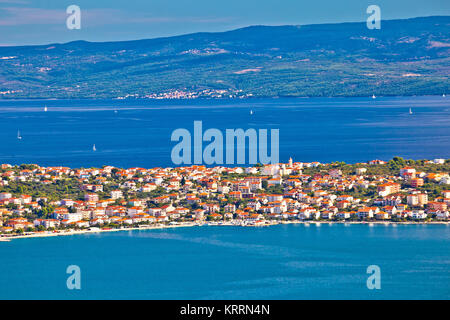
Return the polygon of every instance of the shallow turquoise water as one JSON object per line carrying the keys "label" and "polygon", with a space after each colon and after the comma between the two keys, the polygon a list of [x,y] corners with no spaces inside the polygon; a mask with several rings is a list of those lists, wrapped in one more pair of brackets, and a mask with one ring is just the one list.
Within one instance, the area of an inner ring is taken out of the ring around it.
{"label": "shallow turquoise water", "polygon": [[[221,227],[200,227],[139,231],[130,231],[34,239],[17,239],[8,243],[0,243],[0,299],[28,298],[33,299],[232,299],[450,299],[450,227],[445,225],[374,225],[312,224],[308,225],[282,225],[263,228]],[[81,290],[68,290],[66,286],[66,268],[70,265],[78,265],[81,269]],[[367,277],[366,270],[369,265],[378,265],[381,269],[381,290],[368,290],[366,284]]]}

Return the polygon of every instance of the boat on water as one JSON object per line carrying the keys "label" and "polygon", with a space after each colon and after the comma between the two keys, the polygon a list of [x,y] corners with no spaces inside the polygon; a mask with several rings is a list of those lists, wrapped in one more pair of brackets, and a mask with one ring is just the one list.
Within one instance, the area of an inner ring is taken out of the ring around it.
{"label": "boat on water", "polygon": [[409,114],[412,115],[413,113],[411,108],[409,108]]}
{"label": "boat on water", "polygon": [[44,107],[44,112],[47,112],[48,110],[47,106]]}
{"label": "boat on water", "polygon": [[95,152],[97,150],[95,144],[93,146],[93,151]]}
{"label": "boat on water", "polygon": [[372,99],[376,99],[376,97],[373,93],[372,98]]}
{"label": "boat on water", "polygon": [[253,115],[253,110],[250,110],[250,115]]}
{"label": "boat on water", "polygon": [[20,135],[20,130],[18,130],[17,137],[18,140],[21,140],[22,138],[21,133]]}

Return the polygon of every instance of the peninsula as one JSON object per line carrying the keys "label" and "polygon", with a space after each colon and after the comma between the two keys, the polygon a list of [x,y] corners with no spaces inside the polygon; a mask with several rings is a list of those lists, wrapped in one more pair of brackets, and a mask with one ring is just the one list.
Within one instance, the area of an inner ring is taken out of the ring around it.
{"label": "peninsula", "polygon": [[307,163],[293,161],[272,165],[257,165],[253,167],[213,167],[198,166],[170,168],[134,168],[124,169],[108,166],[93,168],[44,167],[32,164],[16,166],[2,164],[0,171],[0,239],[5,240],[16,237],[46,236],[130,229],[194,226],[204,224],[250,226],[264,226],[282,223],[317,222],[346,222],[369,223],[382,222],[411,223],[448,223],[450,199],[450,159],[418,160],[407,160],[395,156],[391,161],[372,160],[366,163],[349,164],[338,162],[325,164],[317,162]]}

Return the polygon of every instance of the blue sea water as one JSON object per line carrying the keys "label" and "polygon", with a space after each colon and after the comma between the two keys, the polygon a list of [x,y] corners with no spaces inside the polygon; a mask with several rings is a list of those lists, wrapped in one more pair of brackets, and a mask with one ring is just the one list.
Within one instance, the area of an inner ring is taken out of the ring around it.
{"label": "blue sea water", "polygon": [[[137,299],[430,299],[450,299],[450,274],[449,227],[442,225],[315,225],[276,225],[269,228],[202,227],[106,233],[49,238],[17,239],[8,243],[0,242],[0,299],[30,298],[35,299],[108,299],[112,298]],[[373,99],[366,98],[256,99],[233,101],[30,101],[0,101],[0,163],[35,163],[46,166],[88,167],[106,165],[133,167],[173,166],[170,155],[173,144],[170,140],[171,132],[178,128],[192,129],[194,120],[202,120],[204,129],[251,128],[280,129],[280,161],[287,161],[291,155],[296,161],[337,161],[356,162],[377,159],[387,160],[395,156],[417,159],[450,157],[450,103],[447,97],[388,97]],[[82,273],[82,291],[71,291],[66,288],[66,268],[70,265],[79,265]],[[366,269],[370,265],[380,265],[382,276],[382,290],[368,290]],[[23,139],[17,139],[18,129]],[[94,143],[98,151],[91,151]],[[43,111],[46,104],[49,112]]]}
{"label": "blue sea water", "polygon": [[[152,101],[131,100],[73,101],[0,101],[0,162],[13,164],[32,163],[48,166],[86,167],[108,165],[123,167],[141,167],[172,166],[171,151],[177,142],[170,142],[171,133],[178,128],[185,128],[193,132],[193,122],[200,119],[203,123],[203,131],[212,128],[219,128],[225,135],[225,129],[280,129],[280,161],[287,162],[291,156],[297,161],[318,161],[322,162],[343,161],[352,163],[377,159],[388,160],[395,156],[416,159],[450,157],[450,99],[441,97],[382,97],[377,99],[365,98],[258,99],[234,100]],[[18,129],[22,137],[21,141],[17,138]],[[45,104],[48,108],[48,112],[43,111]],[[98,151],[93,152],[94,143]],[[414,114],[408,114],[411,107]]]}
{"label": "blue sea water", "polygon": [[[124,231],[107,233],[46,238],[18,239],[5,243],[0,243],[0,299],[450,299],[450,227],[445,225],[350,225],[325,223],[320,225],[281,225],[261,228],[213,226],[154,230]],[[68,290],[66,286],[66,268],[70,265],[78,265],[81,270],[81,290]],[[381,290],[368,290],[366,283],[369,276],[366,272],[369,265],[378,265],[381,271]]]}

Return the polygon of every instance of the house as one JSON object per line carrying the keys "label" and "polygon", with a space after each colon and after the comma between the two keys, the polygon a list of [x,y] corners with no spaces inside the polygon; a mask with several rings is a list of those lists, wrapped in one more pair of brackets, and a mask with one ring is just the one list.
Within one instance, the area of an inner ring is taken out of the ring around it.
{"label": "house", "polygon": [[229,193],[230,197],[233,199],[241,199],[242,197],[242,193],[239,191],[233,191]]}
{"label": "house", "polygon": [[4,193],[0,193],[0,200],[8,199],[12,198],[12,194],[7,192],[2,192]]}
{"label": "house", "polygon": [[195,220],[199,220],[200,221],[205,219],[205,212],[207,212],[203,209],[198,209],[194,210],[194,212]]}
{"label": "house", "polygon": [[153,199],[153,203],[154,202],[157,204],[165,203],[170,202],[170,200],[169,196],[165,195],[163,196],[156,197]]}
{"label": "house", "polygon": [[405,167],[400,169],[400,176],[404,177],[409,175],[410,177],[414,178],[416,173],[416,170],[414,168],[410,167]]}
{"label": "house", "polygon": [[402,203],[402,196],[397,194],[398,195],[391,195],[383,197],[382,201],[382,205],[386,205],[397,206]]}
{"label": "house", "polygon": [[345,200],[341,200],[336,203],[337,208],[342,209],[344,209],[350,206],[350,201]]}
{"label": "house", "polygon": [[341,211],[337,213],[336,216],[337,217],[340,219],[347,219],[351,218],[351,214],[352,216],[351,212],[347,212]]}
{"label": "house", "polygon": [[393,193],[396,193],[400,191],[400,184],[392,182],[388,182],[388,183],[381,184],[377,186],[377,190],[380,196],[385,196],[389,195]]}
{"label": "house", "polygon": [[424,180],[421,178],[411,178],[409,182],[411,187],[416,188],[420,187],[424,185]]}
{"label": "house", "polygon": [[164,205],[159,209],[161,209],[161,213],[163,213],[167,214],[175,210],[175,206],[174,208],[172,204],[166,204],[168,205]]}
{"label": "house", "polygon": [[149,214],[152,215],[156,216],[157,217],[162,216],[166,216],[166,211],[164,211],[160,208],[149,208],[148,211]]}
{"label": "house", "polygon": [[391,214],[387,212],[383,211],[380,211],[375,214],[375,218],[378,220],[386,220],[391,219]]}
{"label": "house", "polygon": [[129,205],[134,207],[138,207],[143,206],[144,202],[143,200],[137,199],[130,199],[128,202]]}
{"label": "house", "polygon": [[114,190],[110,192],[111,199],[115,200],[118,199],[122,198],[123,196],[123,192],[119,190]]}
{"label": "house", "polygon": [[79,220],[81,221],[72,222],[71,224],[75,225],[76,226],[81,228],[82,227],[89,227],[90,225],[89,221],[85,221]]}
{"label": "house", "polygon": [[433,201],[434,202],[429,202],[427,206],[428,209],[442,211],[446,211],[447,209],[447,204],[445,202],[441,202]]}
{"label": "house", "polygon": [[236,210],[236,206],[233,204],[227,204],[224,208],[225,212],[232,213],[234,213]]}
{"label": "house", "polygon": [[104,224],[105,222],[104,220],[99,218],[94,218],[96,219],[93,219],[89,221],[89,225],[91,225],[91,226]]}
{"label": "house", "polygon": [[437,211],[436,214],[436,218],[440,220],[447,220],[449,219],[450,215],[449,211]]}
{"label": "house", "polygon": [[120,216],[118,217],[125,216],[127,212],[127,211],[126,207],[120,206],[108,206],[105,210],[105,214],[111,217],[114,216]]}
{"label": "house", "polygon": [[154,183],[150,183],[146,184],[140,188],[140,191],[143,192],[147,192],[147,193],[157,189],[157,185]]}
{"label": "house", "polygon": [[93,193],[86,193],[84,197],[85,201],[92,202],[97,202],[99,200],[99,196],[97,194]]}
{"label": "house", "polygon": [[12,218],[14,219],[10,219],[5,225],[14,229],[15,230],[20,229],[24,229],[35,226],[33,224],[27,221],[27,219],[23,218]]}
{"label": "house", "polygon": [[320,213],[320,217],[323,219],[332,219],[334,215],[334,212],[333,212],[329,210],[325,210]]}
{"label": "house", "polygon": [[220,206],[218,204],[212,203],[206,203],[203,205],[203,209],[205,209],[207,213],[212,213],[220,211]]}
{"label": "house", "polygon": [[268,180],[267,179],[268,185],[268,186],[272,186],[281,185],[282,183],[282,179],[280,178],[273,178]]}
{"label": "house", "polygon": [[356,170],[356,174],[358,175],[362,175],[367,172],[367,169],[362,167],[361,168],[357,168]]}
{"label": "house", "polygon": [[54,215],[53,213],[53,218],[61,220],[67,220],[68,222],[69,223],[78,221],[83,219],[82,214],[78,212],[73,213],[67,212],[61,212],[57,213],[55,209]]}
{"label": "house", "polygon": [[384,212],[389,214],[390,215],[395,215],[396,211],[397,213],[397,208],[394,206],[384,206],[383,209]]}
{"label": "house", "polygon": [[422,220],[427,218],[429,216],[423,211],[425,210],[414,210],[410,213],[410,217],[413,219],[417,219]]}
{"label": "house", "polygon": [[369,218],[373,218],[375,214],[379,212],[379,208],[377,207],[362,207],[357,211],[356,215],[361,219]]}
{"label": "house", "polygon": [[251,222],[255,222],[259,220],[264,220],[264,217],[260,214],[252,213],[254,214],[250,214],[247,218],[247,221]]}
{"label": "house", "polygon": [[267,198],[269,202],[278,201],[282,201],[283,199],[283,195],[273,194],[269,195],[267,195]]}
{"label": "house", "polygon": [[55,219],[35,219],[33,222],[35,227],[42,226],[48,229],[49,228],[55,228],[59,226],[61,222],[59,220]]}
{"label": "house", "polygon": [[428,203],[428,195],[424,193],[416,193],[408,195],[407,196],[407,204],[410,206],[422,206]]}
{"label": "house", "polygon": [[208,216],[213,220],[219,220],[223,219],[223,216],[220,214],[216,213],[212,213],[212,214]]}
{"label": "house", "polygon": [[129,217],[133,217],[144,212],[144,208],[140,206],[135,206],[133,207],[127,208],[127,214]]}

